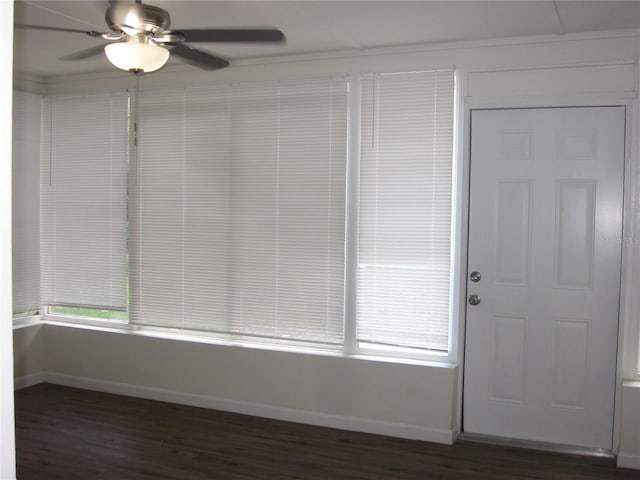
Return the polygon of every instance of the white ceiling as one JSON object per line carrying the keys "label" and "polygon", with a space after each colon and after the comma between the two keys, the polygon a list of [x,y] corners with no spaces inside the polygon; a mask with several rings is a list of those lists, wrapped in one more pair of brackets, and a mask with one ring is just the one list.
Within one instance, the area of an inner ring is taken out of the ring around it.
{"label": "white ceiling", "polygon": [[[192,45],[231,60],[381,47],[546,34],[560,34],[621,29],[640,28],[640,1],[327,1],[172,1],[148,0],[152,4],[170,11],[172,21],[171,28],[178,31],[183,28],[274,26],[282,30],[288,39],[285,45],[260,46],[199,43]],[[14,70],[44,76],[105,71],[113,69],[104,56],[82,61],[59,61],[59,57],[105,42],[82,34],[22,29],[16,29],[14,37]],[[52,0],[20,1],[15,2],[15,23],[105,31],[104,12],[109,3],[105,0],[77,1],[58,1]]]}

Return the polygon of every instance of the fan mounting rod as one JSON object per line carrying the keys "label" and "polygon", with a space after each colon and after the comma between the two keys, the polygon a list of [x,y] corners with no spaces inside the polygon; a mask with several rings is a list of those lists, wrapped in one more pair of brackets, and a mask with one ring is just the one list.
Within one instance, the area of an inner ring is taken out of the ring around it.
{"label": "fan mounting rod", "polygon": [[138,3],[132,4],[118,3],[114,3],[107,9],[105,17],[106,22],[110,29],[118,33],[122,32],[129,35],[134,35],[142,33],[155,35],[156,34],[162,35],[170,26],[170,17],[168,12],[161,8],[150,5]]}

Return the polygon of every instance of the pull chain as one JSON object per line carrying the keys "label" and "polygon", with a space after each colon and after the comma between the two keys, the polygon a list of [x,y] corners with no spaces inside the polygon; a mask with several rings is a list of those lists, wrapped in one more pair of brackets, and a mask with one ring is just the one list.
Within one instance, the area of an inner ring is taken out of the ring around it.
{"label": "pull chain", "polygon": [[139,95],[140,71],[132,71],[135,77],[134,103],[133,106],[133,144],[136,149],[138,145],[138,123],[139,101]]}

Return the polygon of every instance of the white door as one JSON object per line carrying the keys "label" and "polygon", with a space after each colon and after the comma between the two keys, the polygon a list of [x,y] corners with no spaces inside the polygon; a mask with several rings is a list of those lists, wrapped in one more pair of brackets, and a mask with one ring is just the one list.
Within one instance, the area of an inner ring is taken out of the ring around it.
{"label": "white door", "polygon": [[[625,112],[624,107],[592,107],[472,111],[470,209],[467,296],[479,295],[480,304],[467,306],[464,381],[463,429],[469,433],[592,448],[611,449],[616,367],[621,253]],[[480,272],[479,282],[471,280],[472,272]]]}

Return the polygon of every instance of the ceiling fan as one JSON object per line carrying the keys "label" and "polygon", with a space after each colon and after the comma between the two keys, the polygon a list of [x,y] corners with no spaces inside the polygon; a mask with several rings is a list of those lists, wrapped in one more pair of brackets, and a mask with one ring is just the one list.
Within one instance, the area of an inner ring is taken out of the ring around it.
{"label": "ceiling fan", "polygon": [[227,60],[208,52],[190,47],[188,43],[206,42],[243,43],[285,43],[285,36],[280,30],[272,28],[236,29],[221,29],[217,28],[170,30],[170,15],[166,10],[135,0],[135,3],[120,1],[111,1],[105,15],[105,19],[110,31],[106,32],[91,31],[36,25],[15,24],[15,27],[64,32],[80,33],[93,37],[98,37],[111,42],[106,45],[99,45],[64,56],[60,60],[84,60],[100,54],[104,51],[108,59],[118,68],[138,74],[155,71],[163,67],[171,55],[178,56],[188,63],[204,70],[214,70],[224,68],[230,64]]}

